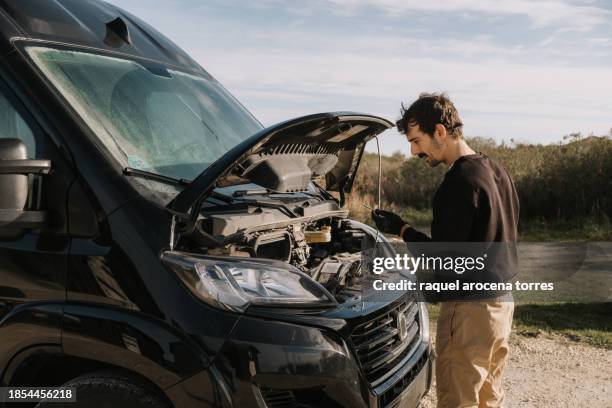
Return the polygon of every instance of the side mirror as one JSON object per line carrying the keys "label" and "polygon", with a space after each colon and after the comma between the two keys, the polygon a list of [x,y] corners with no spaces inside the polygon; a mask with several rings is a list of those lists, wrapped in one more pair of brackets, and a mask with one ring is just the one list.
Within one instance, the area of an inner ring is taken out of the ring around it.
{"label": "side mirror", "polygon": [[29,160],[25,144],[20,139],[0,139],[0,227],[4,228],[27,229],[36,229],[44,226],[46,219],[46,212],[40,209],[41,189],[42,176],[51,173],[51,160]]}

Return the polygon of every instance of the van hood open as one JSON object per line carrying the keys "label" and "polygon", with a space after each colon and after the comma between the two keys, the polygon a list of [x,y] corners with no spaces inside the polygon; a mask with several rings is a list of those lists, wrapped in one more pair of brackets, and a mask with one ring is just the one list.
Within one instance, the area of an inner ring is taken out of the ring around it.
{"label": "van hood open", "polygon": [[366,143],[377,135],[393,126],[391,122],[383,118],[365,114],[349,112],[335,112],[310,115],[286,121],[261,130],[232,149],[208,167],[183,190],[168,206],[171,211],[182,218],[196,218],[202,201],[217,187],[248,183],[255,183],[275,192],[305,191],[312,180],[328,191],[350,192]]}

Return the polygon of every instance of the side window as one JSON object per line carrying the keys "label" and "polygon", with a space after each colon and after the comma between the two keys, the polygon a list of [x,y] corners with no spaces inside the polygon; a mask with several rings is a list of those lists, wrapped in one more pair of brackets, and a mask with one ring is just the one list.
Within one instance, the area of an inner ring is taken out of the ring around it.
{"label": "side window", "polygon": [[37,158],[37,149],[36,142],[33,131],[30,127],[24,120],[21,114],[15,109],[13,105],[6,97],[0,87],[0,138],[10,138],[19,139],[23,141],[27,148],[28,154],[28,158],[32,159]]}

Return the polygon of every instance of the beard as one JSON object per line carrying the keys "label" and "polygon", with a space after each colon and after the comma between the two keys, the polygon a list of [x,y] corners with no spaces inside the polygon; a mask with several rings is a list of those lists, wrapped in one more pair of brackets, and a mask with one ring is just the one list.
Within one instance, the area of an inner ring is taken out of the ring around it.
{"label": "beard", "polygon": [[434,167],[438,166],[442,161],[434,159],[433,157],[424,153],[420,153],[418,156],[419,158],[424,159],[429,166],[433,168]]}

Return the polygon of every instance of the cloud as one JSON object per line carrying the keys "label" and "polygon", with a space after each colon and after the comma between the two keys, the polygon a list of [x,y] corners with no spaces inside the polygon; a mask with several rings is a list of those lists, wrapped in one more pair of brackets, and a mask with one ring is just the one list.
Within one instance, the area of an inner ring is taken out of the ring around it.
{"label": "cloud", "polygon": [[[259,0],[251,2],[244,2],[240,0],[210,0],[204,4],[188,0],[173,0],[173,4],[180,4],[181,8],[206,9],[215,6],[228,9],[235,8],[274,12],[282,9],[297,16],[311,17],[317,14],[333,14],[337,16],[350,17],[360,13],[378,11],[391,18],[417,17],[424,14],[436,16],[448,14],[464,18],[523,16],[528,19],[535,28],[555,26],[574,31],[589,31],[597,26],[612,26],[610,19],[612,13],[609,9],[599,6],[599,2],[584,0],[499,0],[438,0],[434,1],[412,0],[311,0],[303,3],[291,0]],[[142,0],[122,0],[127,4],[137,3]]]}
{"label": "cloud", "polygon": [[[611,69],[592,67],[539,66],[502,62],[483,64],[479,61],[445,62],[432,58],[390,55],[384,61],[348,51],[336,53],[333,58],[296,51],[289,55],[260,49],[252,49],[229,55],[224,53],[207,54],[207,68],[234,92],[261,119],[268,124],[308,113],[339,110],[356,110],[377,114],[393,119],[398,115],[400,101],[410,102],[422,91],[448,91],[463,114],[467,134],[494,137],[500,139],[520,138],[542,141],[553,141],[572,131],[605,133],[612,124],[608,115],[612,108],[612,101],[607,95],[612,95]],[[385,148],[399,142],[394,139]]]}
{"label": "cloud", "polygon": [[314,2],[321,7],[325,7],[339,14],[345,15],[368,9],[378,9],[390,16],[401,17],[418,13],[475,13],[500,16],[515,15],[527,17],[535,27],[546,27],[554,24],[580,31],[588,31],[595,26],[604,24],[609,25],[610,11],[589,3],[579,4],[561,0],[505,0],[501,1],[479,0],[443,0],[433,1],[411,0],[318,0]]}

